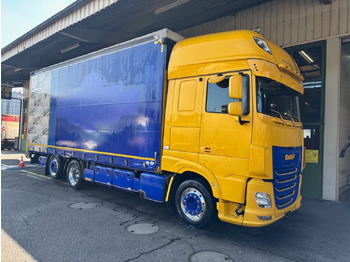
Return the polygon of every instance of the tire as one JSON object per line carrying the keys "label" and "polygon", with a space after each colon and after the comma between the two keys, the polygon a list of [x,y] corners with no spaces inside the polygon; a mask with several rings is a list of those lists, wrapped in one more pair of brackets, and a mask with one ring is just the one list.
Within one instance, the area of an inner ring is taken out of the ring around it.
{"label": "tire", "polygon": [[187,180],[182,183],[178,188],[176,192],[175,199],[175,203],[176,209],[180,217],[188,223],[198,228],[202,228],[210,225],[214,218],[214,202],[212,197],[209,191],[200,181],[194,180]]}
{"label": "tire", "polygon": [[32,164],[37,164],[39,161],[39,156],[36,154],[35,153],[33,158],[32,156],[30,162]]}
{"label": "tire", "polygon": [[80,164],[77,160],[71,160],[68,165],[66,171],[66,175],[68,184],[74,189],[79,189],[83,187],[84,185],[84,181],[83,177],[82,168]]}
{"label": "tire", "polygon": [[6,140],[5,140],[2,146],[2,150],[8,150],[8,145],[6,144],[8,144]]}
{"label": "tire", "polygon": [[51,178],[55,180],[59,179],[62,175],[62,173],[63,163],[58,156],[54,155],[52,155],[47,163],[47,170],[46,168],[47,173]]}

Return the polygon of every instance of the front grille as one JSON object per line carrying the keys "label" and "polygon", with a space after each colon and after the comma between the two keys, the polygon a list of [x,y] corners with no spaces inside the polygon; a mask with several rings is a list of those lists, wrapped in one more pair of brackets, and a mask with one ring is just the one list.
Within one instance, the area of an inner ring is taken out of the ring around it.
{"label": "front grille", "polygon": [[277,209],[283,209],[293,204],[296,200],[299,194],[300,176],[301,171],[302,155],[302,147],[279,147],[273,146],[273,182],[275,203]]}
{"label": "front grille", "polygon": [[273,182],[274,190],[275,204],[278,209],[283,209],[289,206],[294,203],[298,196],[299,187],[300,179],[300,175],[298,172],[297,167],[293,170],[281,171],[274,171],[274,178]]}

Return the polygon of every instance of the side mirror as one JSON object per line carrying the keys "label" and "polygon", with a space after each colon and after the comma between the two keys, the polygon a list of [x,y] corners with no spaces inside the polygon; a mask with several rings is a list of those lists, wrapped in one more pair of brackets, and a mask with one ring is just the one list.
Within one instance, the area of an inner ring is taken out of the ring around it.
{"label": "side mirror", "polygon": [[238,74],[239,75],[234,75],[230,77],[229,82],[229,93],[230,97],[234,99],[241,100],[243,96],[243,79],[242,75]]}
{"label": "side mirror", "polygon": [[239,102],[231,102],[228,106],[228,114],[236,116],[242,116],[242,102],[238,101]]}

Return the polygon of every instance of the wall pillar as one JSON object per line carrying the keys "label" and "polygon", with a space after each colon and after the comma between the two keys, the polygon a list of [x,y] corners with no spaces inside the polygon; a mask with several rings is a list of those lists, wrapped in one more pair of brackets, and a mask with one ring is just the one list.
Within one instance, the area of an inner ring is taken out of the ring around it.
{"label": "wall pillar", "polygon": [[30,93],[29,95],[30,81],[28,80],[23,82],[23,99],[21,105],[21,113],[20,132],[20,141],[19,150],[23,152],[27,151],[26,150],[27,132],[26,134],[27,122],[23,120],[26,119],[27,119],[27,111],[25,111],[29,108],[24,109],[24,100],[29,98]]}
{"label": "wall pillar", "polygon": [[332,38],[327,40],[326,61],[326,70],[325,93],[325,110],[324,133],[324,150],[323,173],[323,199],[330,200],[338,200],[338,191],[339,147],[339,128],[340,106],[340,83],[341,61],[341,42],[340,38]]}
{"label": "wall pillar", "polygon": [[23,99],[29,98],[29,94],[30,82],[31,81],[27,80],[23,82]]}

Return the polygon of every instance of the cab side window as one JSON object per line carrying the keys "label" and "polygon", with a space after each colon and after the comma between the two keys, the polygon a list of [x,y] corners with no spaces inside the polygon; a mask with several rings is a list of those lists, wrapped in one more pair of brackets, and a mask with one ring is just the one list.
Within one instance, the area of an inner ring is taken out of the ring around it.
{"label": "cab side window", "polygon": [[238,100],[230,98],[229,93],[229,77],[226,77],[225,79],[220,82],[216,83],[207,83],[207,92],[206,107],[206,111],[212,113],[228,113],[228,104],[232,102],[238,101]]}

